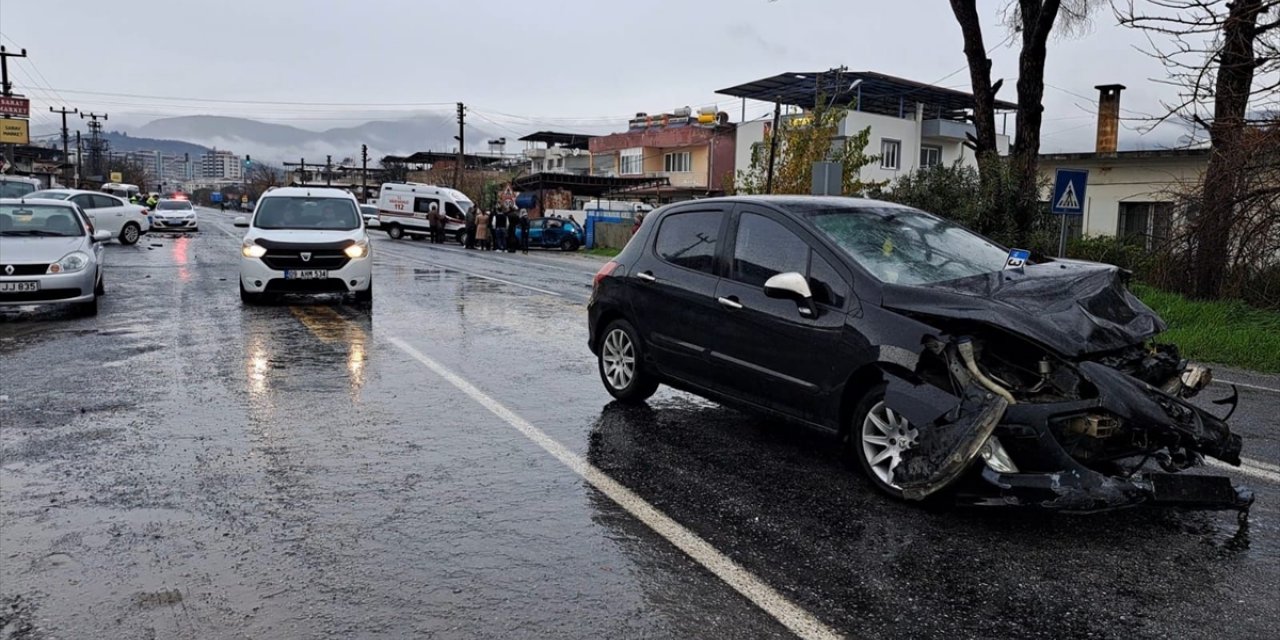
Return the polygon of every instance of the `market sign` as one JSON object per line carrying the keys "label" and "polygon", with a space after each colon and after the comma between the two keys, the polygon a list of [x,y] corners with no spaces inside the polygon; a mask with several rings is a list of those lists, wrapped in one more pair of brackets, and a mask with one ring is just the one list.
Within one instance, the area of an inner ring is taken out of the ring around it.
{"label": "market sign", "polygon": [[29,126],[28,121],[24,120],[8,119],[0,119],[0,143],[24,145],[29,143]]}
{"label": "market sign", "polygon": [[28,98],[0,96],[0,115],[28,117],[30,105]]}

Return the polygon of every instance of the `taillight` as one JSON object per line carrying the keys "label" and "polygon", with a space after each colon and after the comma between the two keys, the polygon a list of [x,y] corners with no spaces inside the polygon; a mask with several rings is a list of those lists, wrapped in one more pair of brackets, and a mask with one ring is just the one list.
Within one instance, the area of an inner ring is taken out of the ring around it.
{"label": "taillight", "polygon": [[618,263],[614,261],[609,261],[600,268],[595,275],[593,281],[593,289],[596,288],[603,279],[609,277],[618,266]]}

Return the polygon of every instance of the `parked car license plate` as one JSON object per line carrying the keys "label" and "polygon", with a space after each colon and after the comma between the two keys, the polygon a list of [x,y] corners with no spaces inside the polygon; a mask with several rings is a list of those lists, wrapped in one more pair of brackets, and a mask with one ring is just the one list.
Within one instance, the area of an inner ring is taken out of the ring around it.
{"label": "parked car license plate", "polygon": [[327,279],[329,276],[327,270],[285,270],[285,279]]}
{"label": "parked car license plate", "polygon": [[0,293],[27,292],[34,292],[39,290],[39,285],[38,281],[24,281],[20,282],[0,282]]}

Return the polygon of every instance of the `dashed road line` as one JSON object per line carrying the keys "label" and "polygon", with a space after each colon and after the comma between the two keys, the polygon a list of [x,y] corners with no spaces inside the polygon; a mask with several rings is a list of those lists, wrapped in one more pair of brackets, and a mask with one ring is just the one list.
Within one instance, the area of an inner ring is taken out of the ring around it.
{"label": "dashed road line", "polygon": [[834,639],[842,636],[692,532],[625,487],[472,384],[398,338],[389,338],[390,342],[521,433],[610,499],[797,635],[806,639]]}
{"label": "dashed road line", "polygon": [[1280,467],[1263,462],[1244,458],[1239,467],[1220,461],[1206,458],[1205,462],[1207,466],[1229,471],[1234,471],[1258,479],[1280,484]]}
{"label": "dashed road line", "polygon": [[1211,382],[1226,385],[1233,385],[1246,388],[1275,393],[1280,393],[1280,388],[1275,388],[1234,381],[1215,379]]}

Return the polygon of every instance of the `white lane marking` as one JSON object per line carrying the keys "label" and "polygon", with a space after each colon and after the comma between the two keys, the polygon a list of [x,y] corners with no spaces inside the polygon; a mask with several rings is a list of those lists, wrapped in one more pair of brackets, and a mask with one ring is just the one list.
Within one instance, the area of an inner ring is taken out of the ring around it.
{"label": "white lane marking", "polygon": [[234,238],[239,239],[243,239],[243,234],[237,234],[234,232],[227,229],[220,224],[211,222],[212,226],[227,235]]}
{"label": "white lane marking", "polygon": [[1280,393],[1280,389],[1245,383],[1226,380],[1215,379],[1211,382],[1226,385],[1233,385],[1258,390],[1276,393]]}
{"label": "white lane marking", "polygon": [[1280,484],[1280,468],[1266,463],[1249,459],[1242,459],[1242,464],[1238,467],[1217,460],[1205,458],[1206,465],[1228,471],[1233,471],[1262,480]]}
{"label": "white lane marking", "polygon": [[636,518],[719,578],[801,638],[838,638],[842,636],[778,592],[708,543],[651,505],[643,499],[470,383],[398,338],[389,338],[390,342],[421,363],[528,438]]}
{"label": "white lane marking", "polygon": [[556,292],[487,275],[482,274],[472,271],[444,265],[401,254],[393,251],[389,251],[384,248],[380,248],[377,250],[400,259],[418,263],[448,271],[453,271],[463,273],[475,277],[529,290],[548,295],[559,297],[563,297],[563,294]]}

